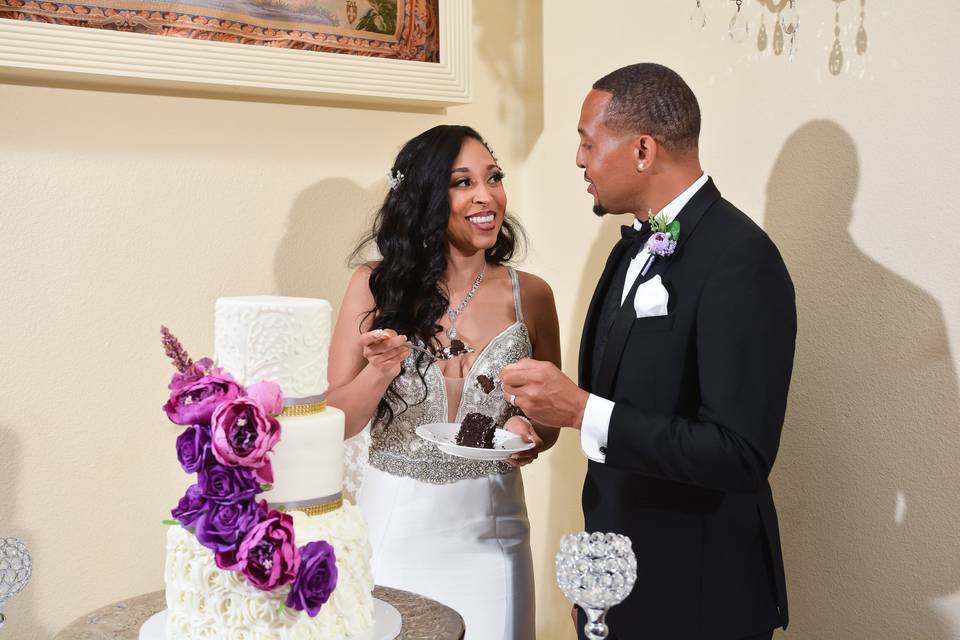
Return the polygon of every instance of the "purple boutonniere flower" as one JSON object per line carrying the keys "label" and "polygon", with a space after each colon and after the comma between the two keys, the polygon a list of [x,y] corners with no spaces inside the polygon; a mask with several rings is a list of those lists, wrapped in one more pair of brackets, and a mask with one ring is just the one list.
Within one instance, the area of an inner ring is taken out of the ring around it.
{"label": "purple boutonniere flower", "polygon": [[336,587],[338,576],[334,548],[325,541],[314,541],[300,548],[300,567],[287,598],[286,606],[299,611],[306,611],[310,617],[317,616],[322,606],[326,603]]}
{"label": "purple boutonniere flower", "polygon": [[673,254],[678,243],[667,234],[662,232],[658,232],[651,235],[647,242],[647,247],[650,253],[661,257],[665,257]]}

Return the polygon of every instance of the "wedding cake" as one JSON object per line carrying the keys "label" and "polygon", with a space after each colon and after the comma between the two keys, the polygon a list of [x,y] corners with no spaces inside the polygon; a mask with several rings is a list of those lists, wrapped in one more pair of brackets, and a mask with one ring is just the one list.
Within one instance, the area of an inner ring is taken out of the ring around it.
{"label": "wedding cake", "polygon": [[[188,430],[178,440],[178,455],[185,471],[200,467],[196,459],[206,454],[207,466],[173,512],[177,520],[168,530],[165,571],[167,613],[165,637],[189,640],[213,638],[336,640],[361,635],[374,624],[368,529],[359,509],[342,498],[344,413],[324,404],[332,309],[325,300],[277,297],[238,297],[217,299],[215,326],[215,364],[207,360],[207,374],[225,380],[214,392],[231,399],[212,412],[209,440]],[[172,396],[165,410],[177,424],[190,424],[190,412],[211,398],[210,386],[200,389],[185,362],[171,384]],[[246,507],[224,506],[216,501],[221,492],[247,499]],[[203,499],[215,501],[200,518],[191,510]],[[244,488],[245,479],[256,478],[256,488]],[[271,408],[277,390],[282,393],[282,402]],[[239,480],[230,474],[240,467],[245,475]],[[195,388],[191,393],[184,385],[191,381]],[[229,527],[246,528],[238,534]]]}

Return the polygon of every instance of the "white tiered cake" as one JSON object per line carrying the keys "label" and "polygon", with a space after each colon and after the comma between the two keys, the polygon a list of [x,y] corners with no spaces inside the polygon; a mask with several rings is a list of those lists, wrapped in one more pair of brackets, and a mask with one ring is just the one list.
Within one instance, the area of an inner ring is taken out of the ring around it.
{"label": "white tiered cake", "polygon": [[338,579],[332,596],[315,617],[283,606],[289,588],[261,591],[250,585],[241,573],[218,569],[212,552],[199,544],[195,536],[181,526],[170,526],[167,541],[165,573],[167,606],[166,637],[188,640],[214,638],[334,640],[361,635],[373,625],[373,583],[370,570],[370,549],[367,526],[358,508],[342,499],[344,414],[337,409],[325,406],[327,360],[331,328],[331,307],[325,300],[276,297],[221,298],[216,302],[215,347],[217,364],[244,386],[263,380],[274,381],[282,388],[285,409],[280,418],[281,438],[272,455],[273,487],[261,496],[274,508],[288,511],[293,519],[297,546],[323,539],[335,548]]}

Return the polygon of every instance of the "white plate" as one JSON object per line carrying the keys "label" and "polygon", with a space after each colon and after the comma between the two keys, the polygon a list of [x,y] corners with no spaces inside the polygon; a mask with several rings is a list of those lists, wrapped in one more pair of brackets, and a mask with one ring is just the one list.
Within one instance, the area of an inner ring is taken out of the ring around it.
{"label": "white plate", "polygon": [[423,439],[436,444],[440,450],[451,455],[466,458],[480,460],[501,460],[509,458],[512,454],[528,450],[534,447],[534,443],[525,441],[517,434],[500,428],[496,429],[494,435],[494,449],[488,449],[456,445],[456,437],[461,425],[457,423],[434,423],[417,427],[416,434]]}
{"label": "white plate", "polygon": [[[373,602],[374,614],[374,626],[366,632],[350,636],[348,640],[395,640],[401,632],[402,624],[400,613],[390,604],[378,599],[374,598]],[[140,629],[139,640],[165,640],[165,635],[167,616],[167,610],[165,609],[150,617]]]}

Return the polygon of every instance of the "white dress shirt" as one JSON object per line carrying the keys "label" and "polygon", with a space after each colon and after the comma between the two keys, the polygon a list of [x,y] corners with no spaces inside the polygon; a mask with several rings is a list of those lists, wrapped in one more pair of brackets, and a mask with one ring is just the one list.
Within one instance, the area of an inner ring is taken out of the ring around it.
{"label": "white dress shirt", "polygon": [[[609,427],[615,403],[605,398],[590,394],[585,407],[581,429],[581,447],[587,457],[596,462],[605,462]],[[660,213],[665,215],[668,222],[672,222],[697,191],[708,181],[709,176],[705,173],[688,188],[662,209]],[[644,246],[632,260],[628,267],[621,297],[621,306],[651,254]],[[638,218],[632,226],[639,230],[641,223]],[[593,363],[594,368],[601,363]]]}

